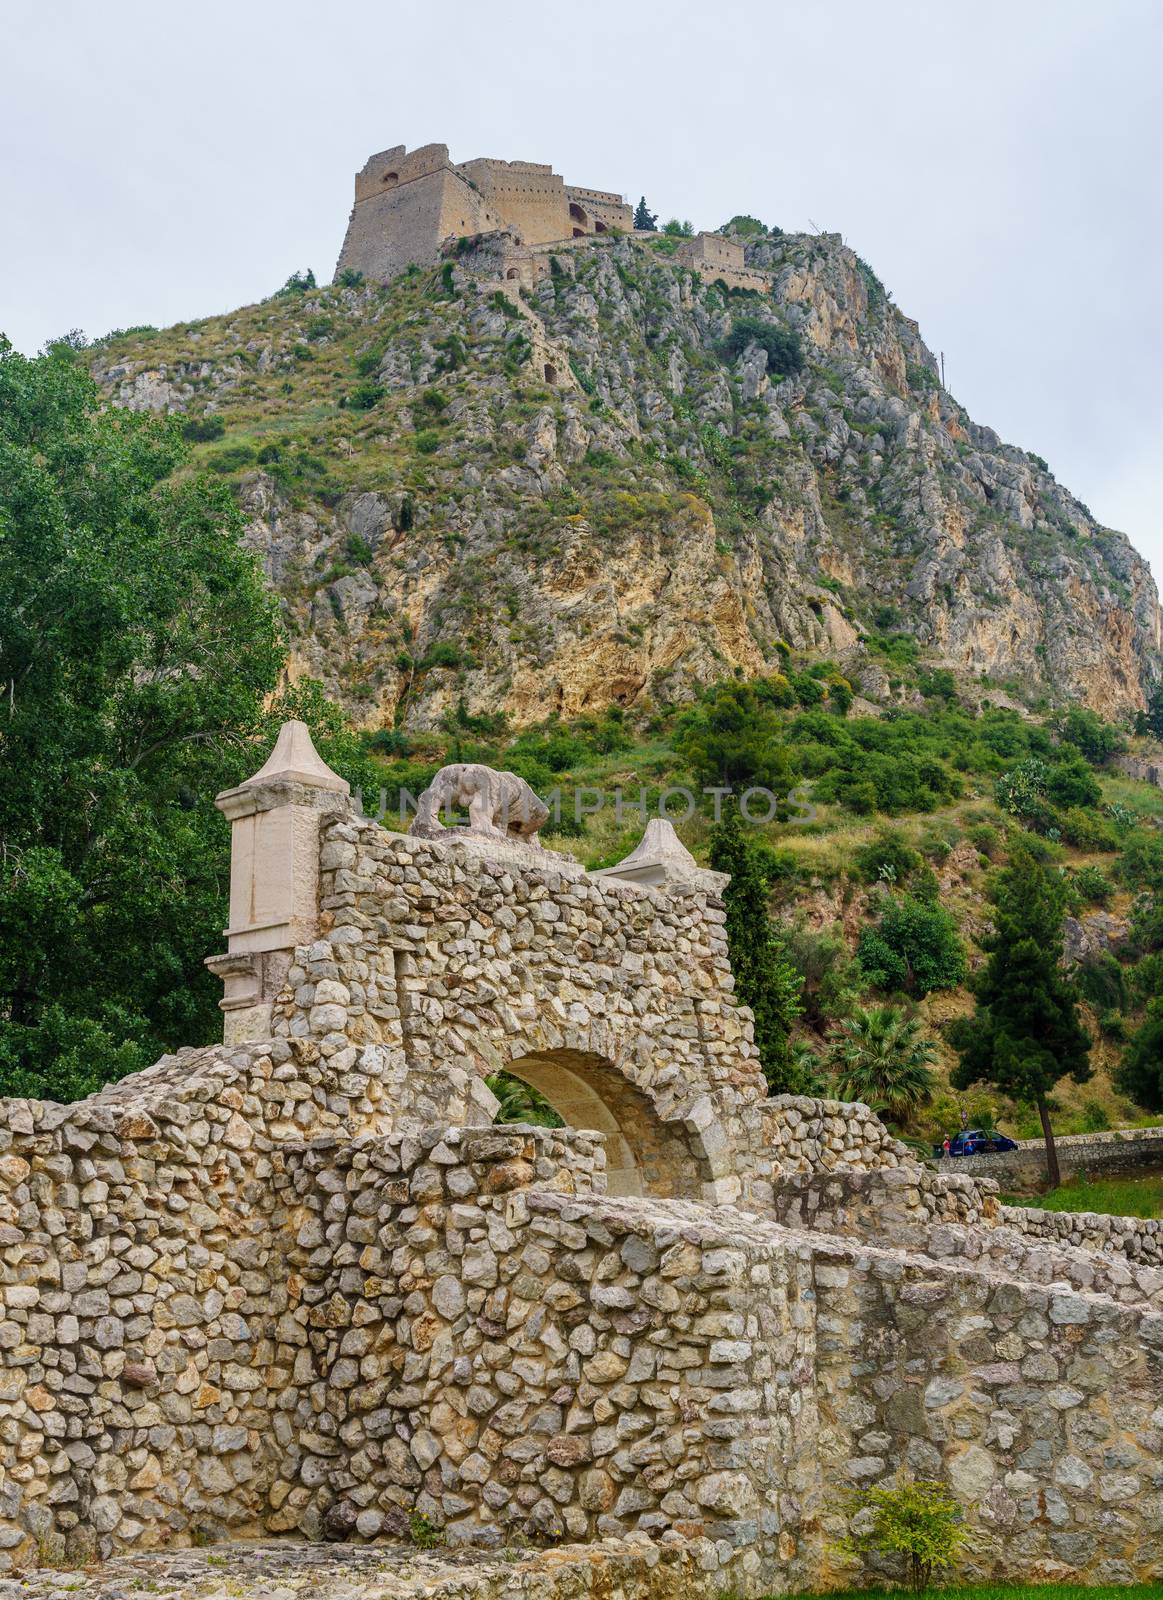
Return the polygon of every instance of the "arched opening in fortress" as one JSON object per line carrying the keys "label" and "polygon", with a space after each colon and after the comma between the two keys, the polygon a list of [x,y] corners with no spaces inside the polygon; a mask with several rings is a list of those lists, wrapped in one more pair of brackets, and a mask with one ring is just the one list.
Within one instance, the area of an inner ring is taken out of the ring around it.
{"label": "arched opening in fortress", "polygon": [[394,171],[388,171],[383,174],[381,181],[385,188],[395,187],[399,181],[398,173]]}
{"label": "arched opening in fortress", "polygon": [[682,1125],[663,1122],[647,1096],[633,1086],[606,1057],[578,1050],[562,1049],[526,1054],[508,1063],[505,1070],[539,1091],[568,1126],[598,1131],[605,1135],[608,1192],[612,1195],[653,1195],[669,1198],[702,1198],[703,1165]]}
{"label": "arched opening in fortress", "polygon": [[545,363],[544,372],[545,381],[551,385],[555,385],[557,381],[557,371],[555,366],[549,363]]}
{"label": "arched opening in fortress", "polygon": [[518,267],[510,267],[506,273],[506,278],[510,280],[518,279],[520,275]]}

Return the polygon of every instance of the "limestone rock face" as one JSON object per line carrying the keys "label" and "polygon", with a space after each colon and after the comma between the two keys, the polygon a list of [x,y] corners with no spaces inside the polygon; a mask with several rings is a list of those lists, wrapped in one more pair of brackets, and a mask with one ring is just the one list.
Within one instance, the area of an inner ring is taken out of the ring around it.
{"label": "limestone rock face", "polygon": [[[365,724],[431,728],[461,701],[473,715],[506,710],[516,724],[691,691],[738,668],[750,676],[779,669],[778,642],[836,658],[874,693],[862,636],[887,629],[912,634],[926,658],[967,682],[1084,702],[1110,716],[1138,707],[1159,670],[1159,598],[1145,561],[1057,482],[1043,462],[976,423],[941,386],[935,358],[868,268],[838,237],[772,234],[746,240],[747,267],[769,291],[742,297],[639,239],[584,241],[552,258],[553,271],[521,287],[491,278],[486,254],[451,258],[445,274],[403,276],[384,287],[342,288],[278,300],[194,327],[106,345],[95,369],[114,404],[222,417],[226,431],[214,464],[237,478],[251,541],[285,603],[297,671],[311,671]],[[787,376],[759,342],[725,344],[743,316],[798,335],[806,360]],[[278,415],[281,442],[254,451],[229,445],[235,420],[251,428],[256,411]]]}

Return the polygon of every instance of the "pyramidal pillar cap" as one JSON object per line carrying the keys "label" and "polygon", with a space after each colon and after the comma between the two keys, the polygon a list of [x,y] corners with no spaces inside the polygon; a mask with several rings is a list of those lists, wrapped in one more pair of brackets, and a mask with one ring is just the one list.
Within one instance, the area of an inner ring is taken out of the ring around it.
{"label": "pyramidal pillar cap", "polygon": [[[236,787],[219,793],[214,804],[232,821],[268,808],[272,804],[279,806],[291,803],[330,808],[340,805],[351,791],[348,782],[326,765],[314,747],[307,725],[300,720],[290,720],[282,724],[275,746],[266,762],[255,774]],[[315,800],[302,793],[304,789],[316,791]]]}
{"label": "pyramidal pillar cap", "polygon": [[729,880],[728,875],[700,867],[684,845],[669,821],[661,817],[650,820],[639,844],[629,855],[612,867],[593,871],[590,877],[617,879],[650,887],[675,886],[702,889],[717,893],[721,892]]}
{"label": "pyramidal pillar cap", "polygon": [[263,766],[239,787],[246,789],[260,787],[278,780],[300,783],[310,787],[321,788],[347,794],[350,788],[348,782],[328,767],[316,751],[307,724],[298,720],[290,720],[282,724],[274,749]]}

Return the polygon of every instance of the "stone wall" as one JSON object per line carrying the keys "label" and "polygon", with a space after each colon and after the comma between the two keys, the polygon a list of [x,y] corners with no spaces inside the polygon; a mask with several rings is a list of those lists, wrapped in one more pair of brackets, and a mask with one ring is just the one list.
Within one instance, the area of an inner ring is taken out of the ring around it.
{"label": "stone wall", "polygon": [[414,1510],[444,1529],[449,1541],[497,1545],[528,1539],[585,1539],[630,1533],[712,1535],[737,1547],[777,1542],[788,1518],[779,1505],[811,1461],[812,1406],[792,1383],[795,1371],[810,1372],[809,1277],[781,1237],[687,1204],[608,1199],[595,1194],[587,1138],[521,1128],[368,1141],[347,1150],[310,1149],[287,1169],[304,1219],[298,1238],[311,1254],[296,1269],[304,1283],[298,1339],[311,1360],[296,1364],[297,1387],[287,1400],[293,1443],[275,1491],[274,1527],[364,1537],[403,1529]]}
{"label": "stone wall", "polygon": [[[965,1580],[1050,1578],[1117,1584],[1160,1575],[1159,1535],[1163,1525],[1163,1315],[1120,1306],[1105,1297],[1037,1286],[952,1261],[940,1265],[889,1253],[852,1251],[844,1260],[816,1266],[819,1438],[821,1472],[836,1485],[890,1482],[899,1471],[944,1480],[966,1507],[975,1542],[957,1574]],[[835,1537],[846,1526],[842,1506],[833,1500],[821,1525]]]}
{"label": "stone wall", "polygon": [[0,1482],[3,1486],[0,1563],[28,1564],[37,1554],[155,1544],[205,1524],[253,1532],[261,1526],[270,1458],[271,1419],[287,1378],[271,1338],[288,1293],[281,1252],[288,1228],[275,1181],[285,1145],[333,1130],[348,1137],[377,1125],[389,1084],[375,1050],[336,1076],[314,1046],[283,1042],[180,1053],[70,1108],[34,1101],[1,1101],[0,1144],[0,1351]]}
{"label": "stone wall", "polygon": [[587,236],[616,227],[632,229],[632,211],[617,194],[569,187],[548,164],[480,158],[453,166],[446,145],[433,144],[411,152],[399,145],[369,158],[355,179],[355,200],[337,267],[361,270],[371,281],[386,281],[412,264],[435,265],[447,241],[503,229],[512,229],[525,246],[572,239],[578,232]]}
{"label": "stone wall", "polygon": [[[1107,1176],[1134,1175],[1148,1169],[1163,1169],[1163,1127],[1087,1133],[1060,1137],[1056,1141],[1062,1177],[1090,1174]],[[941,1164],[972,1175],[996,1179],[1002,1187],[1033,1188],[1047,1179],[1045,1144],[1040,1140],[1020,1141],[1018,1150],[978,1156],[950,1158]]]}
{"label": "stone wall", "polygon": [[611,1189],[725,1200],[769,1194],[772,1159],[764,1082],[752,1040],[750,1013],[735,1004],[719,895],[695,888],[668,894],[611,879],[591,879],[576,863],[548,852],[522,852],[466,835],[431,841],[386,832],[368,819],[349,815],[323,824],[321,859],[322,938],[299,958],[275,1007],[274,1030],[282,1036],[315,1038],[346,1061],[368,1041],[383,1045],[394,1061],[409,1063],[399,1112],[432,1120],[457,1120],[457,1109],[447,1097],[454,1087],[505,1068],[541,1089],[569,1121],[607,1133]]}
{"label": "stone wall", "polygon": [[1057,1212],[1031,1207],[1007,1207],[1001,1213],[1007,1225],[1019,1229],[1032,1238],[1069,1244],[1085,1251],[1124,1257],[1131,1263],[1163,1268],[1163,1221],[1106,1214]]}
{"label": "stone wall", "polygon": [[[351,813],[341,786],[293,723],[256,779],[221,797],[238,845],[227,958],[227,1027],[265,1027],[274,1037],[177,1055],[72,1107],[9,1100],[0,1115],[0,1568],[190,1543],[210,1536],[374,1540],[424,1517],[455,1544],[610,1540],[623,1551],[677,1548],[745,1595],[824,1587],[874,1575],[836,1552],[849,1488],[921,1474],[947,1480],[978,1535],[969,1566],[981,1578],[1069,1577],[1113,1581],[1161,1575],[1151,1542],[1163,1527],[1163,1254],[1159,1224],[999,1208],[995,1184],[918,1165],[865,1106],[765,1094],[747,1010],[735,1003],[723,929],[722,880],[655,837],[654,886],[484,835],[396,836]],[[497,1128],[486,1075],[502,1067],[540,1087],[571,1123],[566,1129]],[[534,1593],[551,1560],[520,1579]]]}

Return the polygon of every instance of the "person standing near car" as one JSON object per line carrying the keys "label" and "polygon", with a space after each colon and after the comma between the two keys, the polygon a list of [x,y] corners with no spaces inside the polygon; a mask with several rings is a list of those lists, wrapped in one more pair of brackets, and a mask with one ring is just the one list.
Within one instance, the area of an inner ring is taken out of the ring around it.
{"label": "person standing near car", "polygon": [[943,1141],[943,1158],[950,1158],[951,1154],[951,1140],[948,1134],[946,1134]]}

